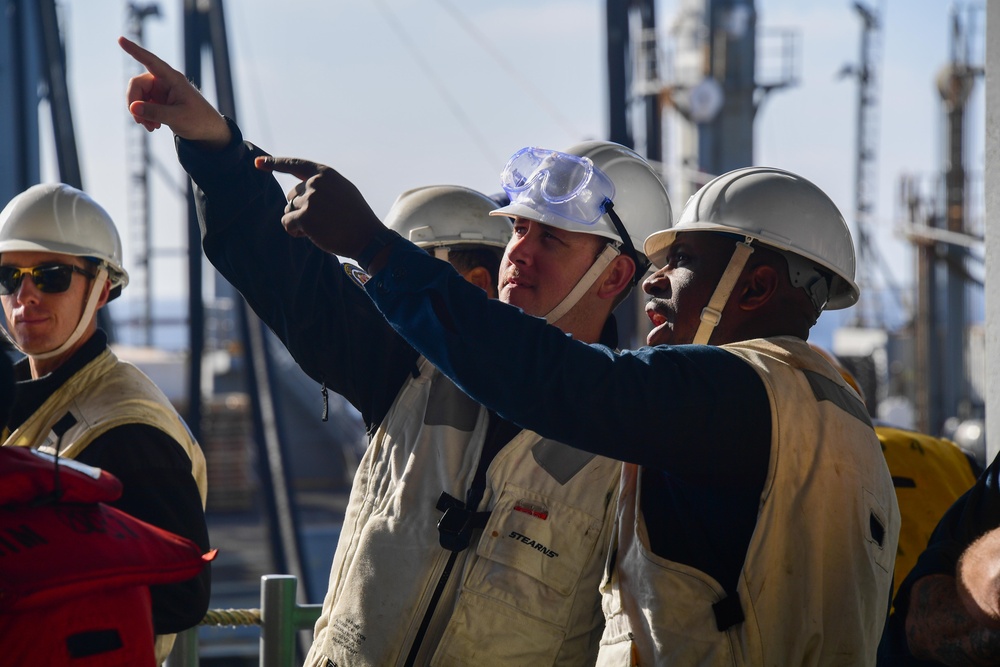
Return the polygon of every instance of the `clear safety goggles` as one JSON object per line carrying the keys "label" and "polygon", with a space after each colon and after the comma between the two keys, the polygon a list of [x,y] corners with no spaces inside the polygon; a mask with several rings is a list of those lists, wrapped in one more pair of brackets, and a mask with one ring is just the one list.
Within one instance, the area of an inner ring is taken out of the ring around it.
{"label": "clear safety goggles", "polygon": [[614,200],[615,188],[609,177],[589,159],[552,150],[533,147],[526,147],[516,152],[508,161],[501,174],[501,185],[513,204],[520,203],[536,208],[542,207],[552,214],[586,225],[594,225],[607,211],[607,205]]}

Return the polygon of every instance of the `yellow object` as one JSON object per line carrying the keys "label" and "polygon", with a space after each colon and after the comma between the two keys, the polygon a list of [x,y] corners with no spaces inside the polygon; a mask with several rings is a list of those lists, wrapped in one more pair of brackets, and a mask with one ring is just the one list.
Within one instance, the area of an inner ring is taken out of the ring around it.
{"label": "yellow object", "polygon": [[930,536],[940,519],[957,498],[974,485],[976,479],[967,456],[957,445],[949,440],[899,428],[877,425],[875,429],[893,481],[901,516],[901,526],[894,571],[894,592],[913,566],[927,545]]}

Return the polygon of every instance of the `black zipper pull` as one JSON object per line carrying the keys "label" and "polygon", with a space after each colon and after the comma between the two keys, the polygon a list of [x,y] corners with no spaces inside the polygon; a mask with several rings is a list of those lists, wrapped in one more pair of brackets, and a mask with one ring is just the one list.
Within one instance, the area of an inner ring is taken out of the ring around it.
{"label": "black zipper pull", "polygon": [[321,386],[321,391],[323,399],[322,421],[327,423],[328,419],[329,413],[328,390],[324,381]]}

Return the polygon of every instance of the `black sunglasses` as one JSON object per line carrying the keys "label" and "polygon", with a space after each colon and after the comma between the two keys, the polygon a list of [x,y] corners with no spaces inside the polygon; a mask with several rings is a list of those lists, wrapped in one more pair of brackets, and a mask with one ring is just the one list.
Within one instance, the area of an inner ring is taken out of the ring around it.
{"label": "black sunglasses", "polygon": [[78,273],[92,279],[96,276],[77,266],[68,264],[50,264],[33,267],[19,267],[7,265],[0,265],[0,295],[10,295],[17,291],[25,275],[30,275],[36,288],[43,293],[63,293],[69,288],[74,273]]}

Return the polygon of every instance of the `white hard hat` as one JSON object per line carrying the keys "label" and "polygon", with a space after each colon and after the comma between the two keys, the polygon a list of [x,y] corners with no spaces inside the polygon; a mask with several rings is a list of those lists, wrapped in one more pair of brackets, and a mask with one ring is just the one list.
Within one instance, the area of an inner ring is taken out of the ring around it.
{"label": "white hard hat", "polygon": [[33,186],[13,198],[0,213],[0,254],[13,251],[50,252],[93,259],[106,266],[112,287],[110,298],[114,298],[128,282],[128,275],[122,265],[122,246],[118,232],[109,214],[84,192],[64,184],[46,183]]}
{"label": "white hard hat", "polygon": [[847,308],[857,302],[860,290],[855,282],[855,250],[848,226],[837,207],[825,193],[805,178],[781,169],[766,167],[748,167],[729,172],[713,179],[688,199],[675,226],[668,230],[655,232],[645,240],[644,250],[655,266],[661,266],[667,250],[673,243],[678,232],[700,231],[730,233],[749,238],[784,252],[790,263],[790,272],[795,273],[795,256],[805,259],[807,264],[833,275],[825,305],[826,310]]}
{"label": "white hard hat", "polygon": [[[637,252],[643,252],[644,239],[654,232],[669,228],[672,223],[672,209],[666,188],[658,172],[643,158],[631,149],[615,142],[592,140],[579,143],[567,149],[567,153],[588,158],[611,179],[615,187],[614,210],[621,219]],[[608,220],[606,215],[603,220],[607,224]],[[620,239],[616,233],[613,238]]]}
{"label": "white hard hat", "polygon": [[551,323],[556,322],[573,308],[618,254],[624,253],[634,261],[636,268],[632,284],[638,283],[650,264],[641,251],[641,241],[652,231],[669,227],[672,219],[670,203],[665,187],[659,176],[645,160],[629,148],[610,141],[587,141],[559,151],[530,147],[522,148],[510,158],[501,174],[501,185],[512,203],[494,211],[494,215],[503,215],[530,220],[572,232],[601,236],[610,241],[570,292],[544,318]]}
{"label": "white hard hat", "polygon": [[[614,210],[625,228],[636,251],[642,253],[642,241],[653,231],[669,228],[672,221],[671,205],[664,185],[659,175],[648,162],[632,150],[616,142],[594,140],[578,143],[561,153],[586,159],[610,180],[612,191],[606,194],[612,201]],[[561,202],[546,198],[543,192],[532,191],[528,197],[512,197],[512,203],[493,213],[529,219],[569,231],[598,235],[619,243],[624,240],[608,214],[604,213],[595,221],[583,221],[571,213],[567,214],[560,209]],[[593,205],[600,205],[602,193],[599,187],[582,191]],[[545,190],[541,180],[537,180],[540,190]],[[539,170],[543,171],[549,167],[540,163]],[[522,149],[516,156],[529,149]]]}
{"label": "white hard hat", "polygon": [[[122,246],[117,230],[109,214],[85,193],[68,185],[56,183],[34,185],[13,198],[0,213],[0,255],[7,252],[49,252],[85,258],[97,262],[97,277],[92,283],[89,296],[76,327],[64,341],[52,350],[30,353],[33,359],[51,358],[66,352],[83,336],[94,315],[107,278],[111,285],[108,300],[116,298],[128,281],[128,276],[122,265]],[[11,338],[11,342],[23,352],[28,353]]]}
{"label": "white hard hat", "polygon": [[404,192],[398,196],[385,219],[385,225],[421,248],[463,245],[491,246],[503,249],[507,244],[513,232],[510,220],[504,217],[493,217],[489,214],[496,208],[496,202],[485,195],[469,188],[453,185],[438,185],[415,188]]}

